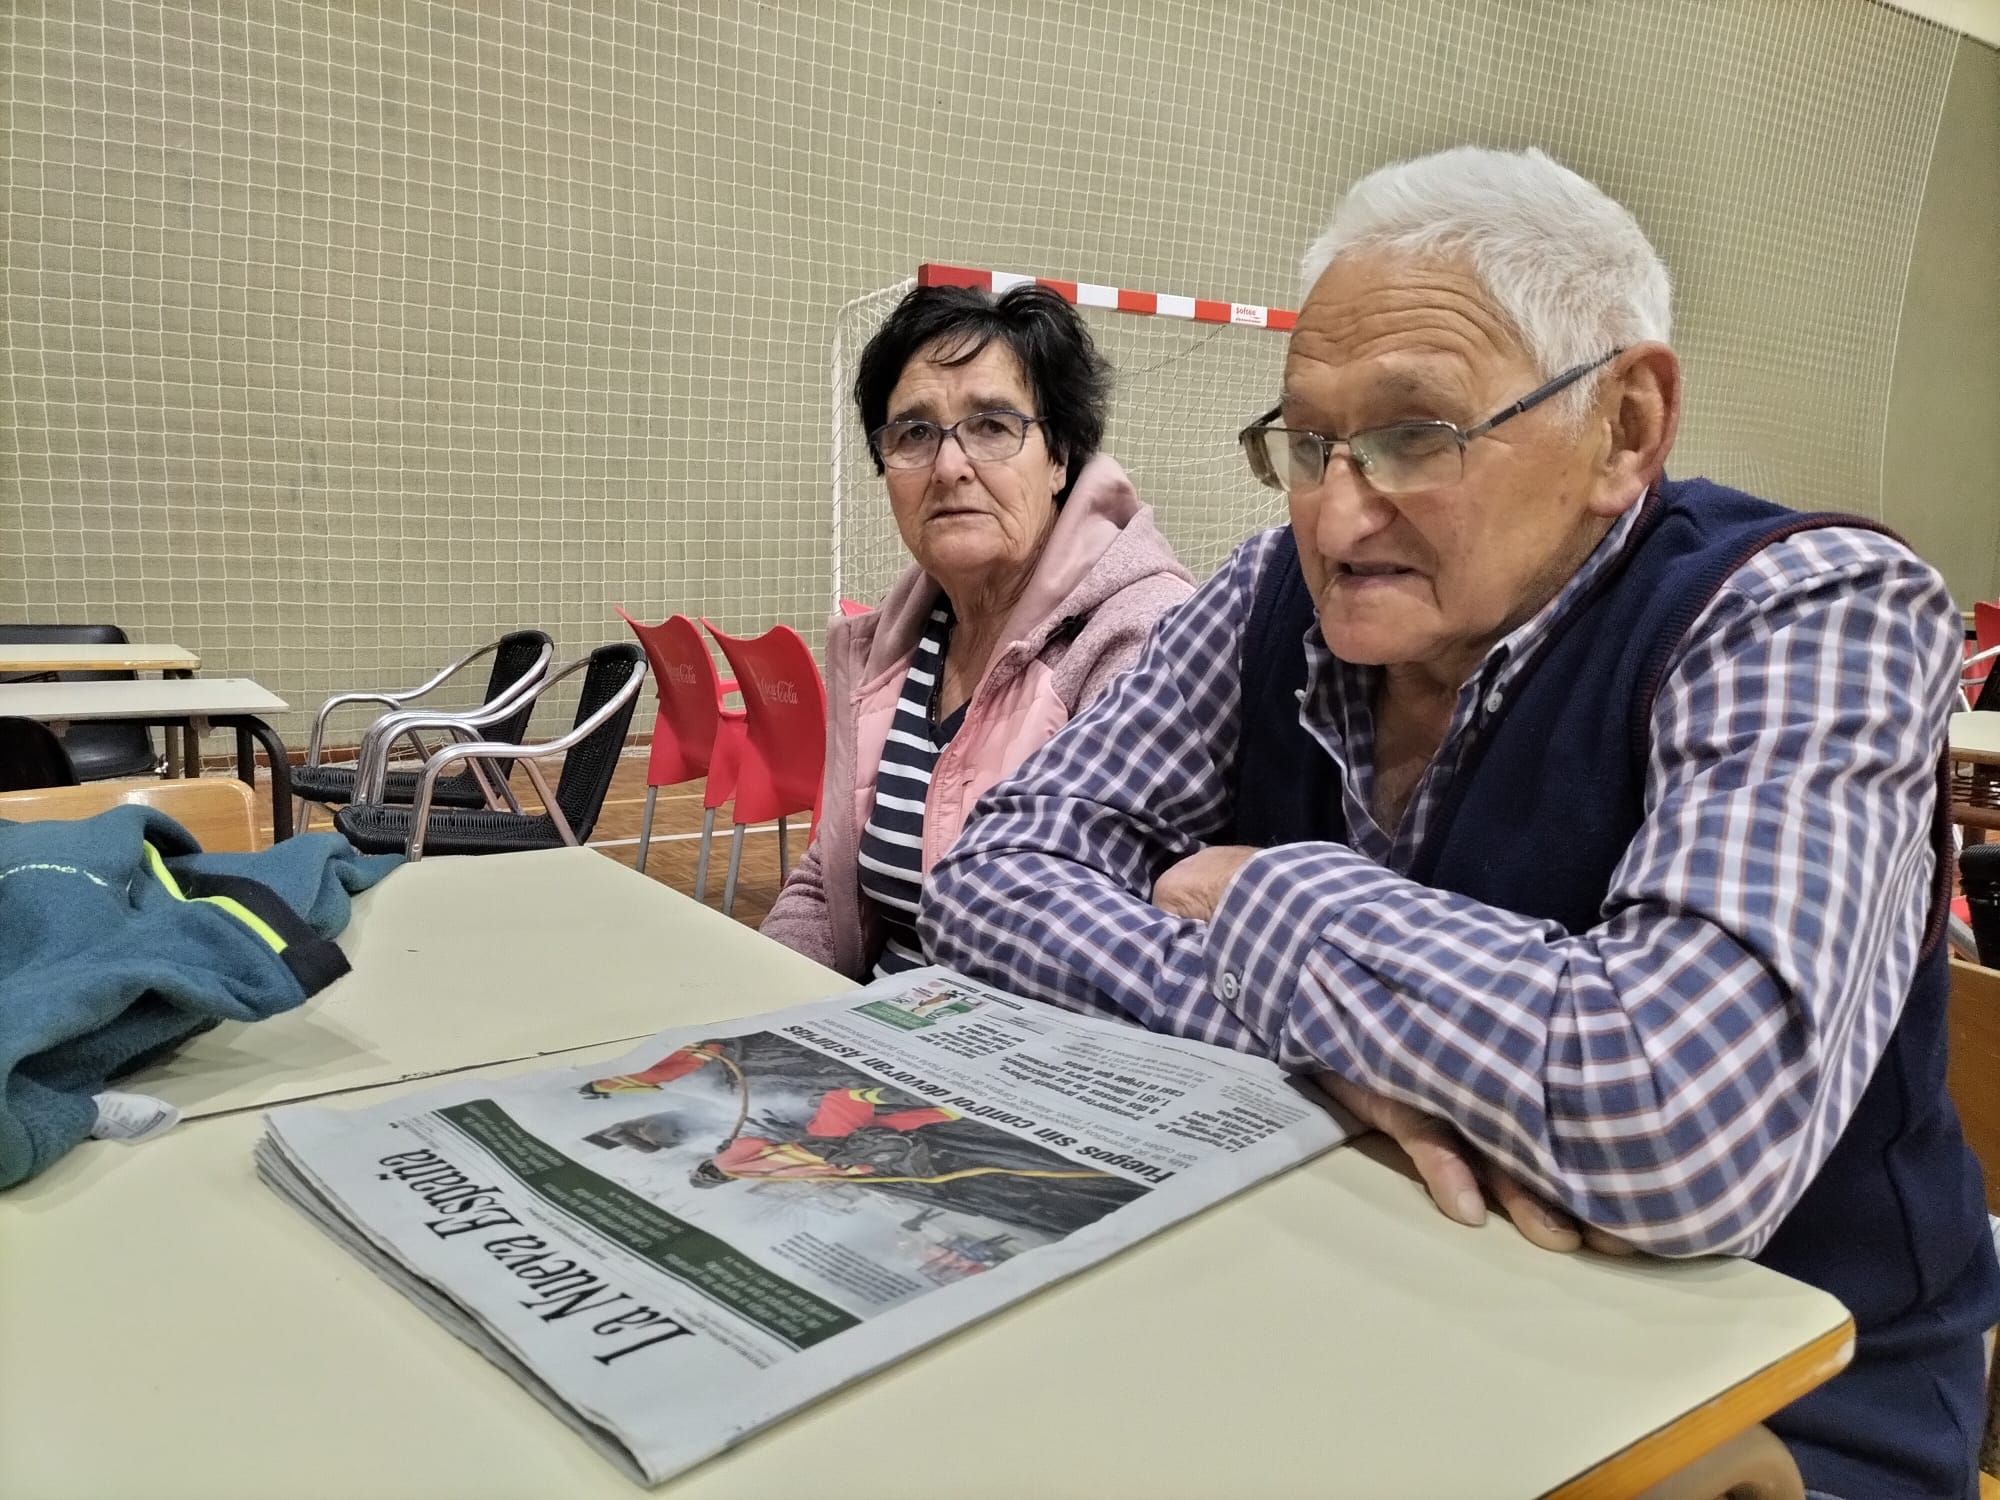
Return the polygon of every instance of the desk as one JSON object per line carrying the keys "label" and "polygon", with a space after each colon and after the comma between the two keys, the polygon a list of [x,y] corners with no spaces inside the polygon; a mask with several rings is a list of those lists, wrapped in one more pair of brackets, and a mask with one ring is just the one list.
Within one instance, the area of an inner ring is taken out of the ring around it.
{"label": "desk", "polygon": [[1952,714],[1949,725],[1948,738],[1951,759],[1978,764],[2000,766],[2000,713],[1965,711]]}
{"label": "desk", "polygon": [[253,740],[262,745],[270,761],[274,841],[291,837],[292,824],[289,764],[284,744],[262,716],[286,710],[289,704],[251,680],[235,678],[23,683],[0,685],[0,714],[54,722],[118,719],[188,727],[190,772],[198,772],[197,745],[203,726],[210,724],[235,728],[238,778],[255,786]]}
{"label": "desk", "polygon": [[1956,712],[1951,718],[1948,733],[1950,769],[1950,819],[1965,827],[1987,831],[2000,831],[2000,713],[1985,711]]}
{"label": "desk", "polygon": [[169,1099],[189,1118],[259,1107],[601,1043],[634,1041],[672,1026],[845,992],[852,983],[587,847],[503,855],[435,858],[404,866],[355,900],[353,920],[338,940],[355,969],[295,1010],[256,1024],[227,1023],[194,1039],[174,1057],[122,1080],[120,1087]]}
{"label": "desk", "polygon": [[86,671],[156,671],[169,675],[188,675],[200,669],[200,657],[178,645],[153,643],[107,644],[24,644],[0,643],[0,674],[31,674]]}
{"label": "desk", "polygon": [[[84,644],[32,643],[0,643],[0,675],[90,671],[158,671],[169,677],[188,677],[200,668],[200,658],[194,653],[172,643]],[[167,728],[166,758],[169,766],[177,769],[182,763],[183,750],[178,727]]]}
{"label": "desk", "polygon": [[[357,971],[294,1014],[201,1037],[177,1063],[133,1081],[203,1115],[136,1149],[92,1141],[0,1202],[0,1493],[46,1500],[128,1494],[219,1500],[293,1494],[631,1498],[639,1492],[521,1389],[345,1254],[254,1178],[255,1105],[485,1062],[496,1076],[548,1065],[538,1054],[568,1047],[574,1063],[627,1051],[630,1036],[845,991],[848,982],[586,849],[421,862],[360,897],[346,944]],[[1308,1493],[1363,1499],[1557,1494],[1568,1500],[1629,1494],[1826,1378],[1847,1358],[1851,1327],[1834,1299],[1745,1262],[1639,1263],[1535,1252],[1498,1220],[1477,1232],[1449,1223],[1370,1141],[1311,1162],[812,1408],[667,1487],[674,1497],[976,1495],[1200,1497]]]}

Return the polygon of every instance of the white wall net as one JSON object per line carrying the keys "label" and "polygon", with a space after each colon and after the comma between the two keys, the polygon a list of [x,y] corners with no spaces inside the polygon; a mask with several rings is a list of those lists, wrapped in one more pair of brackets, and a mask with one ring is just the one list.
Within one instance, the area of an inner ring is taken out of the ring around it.
{"label": "white wall net", "polygon": [[[401,0],[330,6],[296,0],[11,0],[0,19],[6,328],[0,339],[0,615],[102,621],[200,650],[209,672],[256,677],[304,709],[340,687],[407,680],[510,625],[540,623],[573,651],[617,635],[613,603],[653,617],[678,608],[744,631],[787,619],[817,635],[831,592],[828,424],[831,338],[840,306],[930,259],[1292,307],[1297,257],[1342,182],[1387,158],[1464,140],[1544,145],[1633,205],[1677,273],[1691,400],[1681,462],[1788,500],[1877,510],[1882,426],[1905,266],[1954,42],[1952,33],[1865,0],[1687,5],[1159,0],[798,4]],[[1227,439],[1272,385],[1261,366],[1145,385],[1144,365],[1174,352],[1158,326],[1101,324],[1124,379],[1111,447],[1177,419],[1137,401],[1179,399],[1189,428],[1213,434],[1216,493],[1246,485]],[[1163,469],[1137,445],[1125,448],[1161,509],[1199,503],[1209,471]],[[1189,362],[1231,347],[1268,360],[1280,340],[1232,330]]]}

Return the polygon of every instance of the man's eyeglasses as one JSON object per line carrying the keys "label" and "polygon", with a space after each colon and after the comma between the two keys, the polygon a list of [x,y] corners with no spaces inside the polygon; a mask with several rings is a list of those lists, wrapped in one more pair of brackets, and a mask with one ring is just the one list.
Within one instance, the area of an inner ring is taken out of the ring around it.
{"label": "man's eyeglasses", "polygon": [[1041,420],[1010,410],[998,409],[970,414],[950,426],[919,419],[891,421],[869,434],[876,452],[886,466],[905,469],[927,468],[933,464],[946,437],[955,437],[967,458],[976,462],[1006,460],[1018,454],[1024,448],[1028,427]]}
{"label": "man's eyeglasses", "polygon": [[1322,482],[1335,448],[1344,444],[1355,470],[1375,492],[1387,495],[1416,493],[1450,486],[1462,478],[1465,446],[1507,421],[1544,402],[1613,359],[1623,349],[1615,349],[1600,358],[1571,367],[1482,422],[1464,430],[1443,420],[1404,422],[1360,431],[1344,438],[1272,425],[1282,408],[1274,407],[1237,435],[1254,475],[1262,484],[1277,490],[1308,489]]}

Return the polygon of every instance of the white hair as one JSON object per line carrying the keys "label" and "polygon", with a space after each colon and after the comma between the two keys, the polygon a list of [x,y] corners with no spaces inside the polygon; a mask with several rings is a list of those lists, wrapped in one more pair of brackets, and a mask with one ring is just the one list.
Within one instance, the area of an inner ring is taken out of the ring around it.
{"label": "white hair", "polygon": [[[1306,295],[1336,258],[1355,251],[1392,251],[1420,257],[1464,258],[1497,311],[1510,321],[1545,378],[1642,340],[1669,340],[1672,292],[1666,267],[1631,213],[1593,184],[1537,149],[1511,151],[1465,146],[1383,166],[1353,183],[1302,260]],[[1562,394],[1560,409],[1580,418],[1596,381],[1586,380]]]}

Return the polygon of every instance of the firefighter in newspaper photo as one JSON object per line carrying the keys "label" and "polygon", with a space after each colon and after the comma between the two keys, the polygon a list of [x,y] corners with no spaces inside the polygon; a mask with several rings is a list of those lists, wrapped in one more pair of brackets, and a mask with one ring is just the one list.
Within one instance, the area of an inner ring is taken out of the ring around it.
{"label": "firefighter in newspaper photo", "polygon": [[[738,1096],[734,1130],[690,1169],[689,1182],[705,1189],[743,1182],[864,1187],[1059,1237],[1144,1194],[1146,1188],[1117,1175],[1078,1164],[1030,1142],[878,1081],[817,1052],[768,1032],[686,1044],[641,1071],[592,1080],[579,1089],[585,1098],[615,1099],[628,1094],[699,1086],[729,1089]],[[583,1139],[601,1148],[655,1153],[685,1147],[692,1128],[682,1111],[665,1110],[615,1122]]]}

